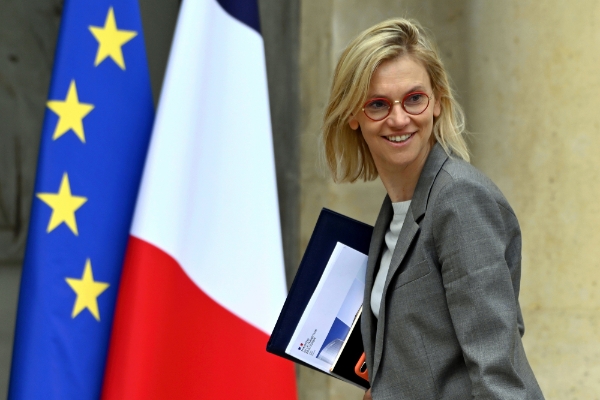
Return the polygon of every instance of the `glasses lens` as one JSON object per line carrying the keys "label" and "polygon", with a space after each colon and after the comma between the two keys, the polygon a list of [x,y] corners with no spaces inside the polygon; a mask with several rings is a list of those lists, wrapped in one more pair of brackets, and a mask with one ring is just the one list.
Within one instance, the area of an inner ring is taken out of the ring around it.
{"label": "glasses lens", "polygon": [[364,107],[364,111],[367,116],[373,120],[377,121],[385,118],[389,113],[391,106],[390,102],[385,99],[374,99],[367,102]]}
{"label": "glasses lens", "polygon": [[429,97],[424,93],[412,93],[408,95],[403,99],[403,107],[407,113],[414,114],[419,114],[423,112],[427,107],[429,103]]}

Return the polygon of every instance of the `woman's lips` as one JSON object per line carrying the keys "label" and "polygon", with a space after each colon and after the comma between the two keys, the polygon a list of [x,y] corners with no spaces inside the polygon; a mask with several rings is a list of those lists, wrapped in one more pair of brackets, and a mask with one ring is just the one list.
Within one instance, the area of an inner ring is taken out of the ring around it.
{"label": "woman's lips", "polygon": [[393,135],[385,136],[385,138],[389,141],[393,143],[400,143],[404,142],[414,135],[416,133],[414,132],[410,133],[408,133],[400,135]]}

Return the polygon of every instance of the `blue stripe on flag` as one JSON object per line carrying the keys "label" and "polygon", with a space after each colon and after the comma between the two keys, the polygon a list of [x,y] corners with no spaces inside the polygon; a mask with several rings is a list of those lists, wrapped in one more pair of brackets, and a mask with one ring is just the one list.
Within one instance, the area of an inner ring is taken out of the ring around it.
{"label": "blue stripe on flag", "polygon": [[138,0],[110,0],[82,1],[65,0],[41,141],[29,231],[21,284],[9,393],[9,399],[99,399],[122,262],[154,116],[154,112]]}
{"label": "blue stripe on flag", "polygon": [[256,31],[260,34],[260,25],[258,5],[256,0],[217,0],[217,1],[227,13]]}

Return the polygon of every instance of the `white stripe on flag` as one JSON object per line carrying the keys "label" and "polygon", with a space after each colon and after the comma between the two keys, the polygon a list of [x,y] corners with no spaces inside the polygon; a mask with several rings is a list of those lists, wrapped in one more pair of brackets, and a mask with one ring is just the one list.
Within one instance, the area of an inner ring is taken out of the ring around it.
{"label": "white stripe on flag", "polygon": [[182,7],[162,93],[131,234],[155,245],[175,258],[194,282],[209,296],[241,318],[267,333],[271,332],[285,297],[285,282],[279,220],[263,42],[259,34],[230,16],[214,1],[185,1]]}

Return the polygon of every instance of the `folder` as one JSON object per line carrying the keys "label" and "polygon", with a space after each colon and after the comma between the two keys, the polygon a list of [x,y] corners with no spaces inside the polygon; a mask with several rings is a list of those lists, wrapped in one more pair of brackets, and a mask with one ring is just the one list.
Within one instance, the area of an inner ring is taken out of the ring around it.
{"label": "folder", "polygon": [[[276,324],[267,345],[267,351],[319,371],[321,370],[287,353],[287,349],[313,294],[317,288],[329,261],[336,247],[341,244],[364,254],[368,254],[373,227],[328,209],[323,208],[318,219],[288,295]],[[341,348],[328,374],[366,389],[370,388],[368,381],[356,374],[355,368],[363,353],[362,338],[360,331],[360,311],[359,309],[346,338],[341,345]]]}

